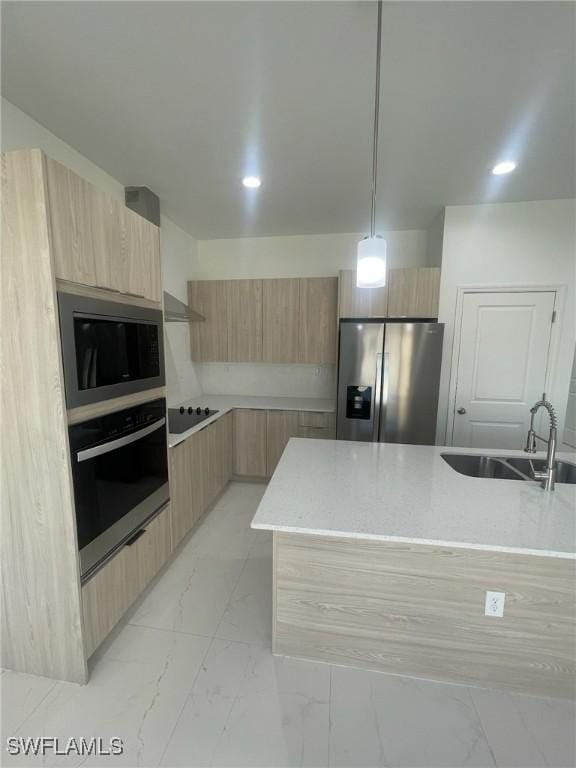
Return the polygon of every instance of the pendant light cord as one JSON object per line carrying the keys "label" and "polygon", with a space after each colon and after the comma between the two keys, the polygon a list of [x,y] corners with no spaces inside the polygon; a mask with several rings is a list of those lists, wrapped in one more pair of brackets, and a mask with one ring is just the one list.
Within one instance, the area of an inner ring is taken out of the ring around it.
{"label": "pendant light cord", "polygon": [[373,239],[375,235],[376,204],[377,172],[378,136],[379,112],[380,82],[381,39],[382,21],[382,0],[378,0],[377,40],[376,59],[376,70],[375,87],[374,110],[373,154],[372,173],[371,225],[370,226],[370,235]]}

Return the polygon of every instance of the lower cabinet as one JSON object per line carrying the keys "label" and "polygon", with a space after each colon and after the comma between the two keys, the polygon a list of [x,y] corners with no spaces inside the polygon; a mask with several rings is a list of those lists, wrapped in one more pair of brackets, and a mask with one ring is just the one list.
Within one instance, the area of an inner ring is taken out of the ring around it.
{"label": "lower cabinet", "polygon": [[267,477],[267,410],[237,409],[234,412],[234,460],[233,471],[234,475],[259,478]]}
{"label": "lower cabinet", "polygon": [[273,474],[285,448],[290,438],[299,436],[299,420],[300,414],[296,411],[271,411],[267,411],[267,476],[269,477]]}
{"label": "lower cabinet", "polygon": [[298,436],[303,438],[320,439],[335,439],[336,435],[336,431],[335,414],[326,412],[300,412],[299,417],[299,425]]}
{"label": "lower cabinet", "polygon": [[232,476],[233,430],[232,413],[228,413],[170,449],[170,483],[173,547],[177,545],[223,490]]}
{"label": "lower cabinet", "polygon": [[172,551],[170,507],[168,506],[140,530],[145,532],[127,544],[99,571],[82,588],[82,600],[86,657],[90,657],[97,648],[168,559]]}

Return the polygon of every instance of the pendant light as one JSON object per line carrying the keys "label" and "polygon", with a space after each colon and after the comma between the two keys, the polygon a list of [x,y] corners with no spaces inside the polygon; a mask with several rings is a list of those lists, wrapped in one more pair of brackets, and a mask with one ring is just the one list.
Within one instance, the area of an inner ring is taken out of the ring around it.
{"label": "pendant light", "polygon": [[386,240],[375,234],[376,200],[377,169],[378,131],[380,84],[381,32],[382,24],[382,0],[378,0],[377,44],[376,55],[376,69],[374,111],[373,149],[371,202],[371,215],[370,236],[363,239],[357,245],[357,279],[356,283],[358,287],[380,287],[386,285]]}

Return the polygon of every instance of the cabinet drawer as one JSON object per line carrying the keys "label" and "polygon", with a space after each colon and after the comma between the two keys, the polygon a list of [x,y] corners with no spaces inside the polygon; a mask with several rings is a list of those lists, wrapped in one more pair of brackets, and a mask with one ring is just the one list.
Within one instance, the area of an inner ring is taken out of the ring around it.
{"label": "cabinet drawer", "polygon": [[325,412],[299,412],[299,427],[328,428],[334,427],[335,421],[334,414]]}
{"label": "cabinet drawer", "polygon": [[334,427],[300,427],[298,433],[298,437],[312,439],[335,439],[336,433]]}
{"label": "cabinet drawer", "polygon": [[89,658],[168,559],[171,551],[170,508],[168,506],[143,528],[144,533],[131,544],[125,546],[89,581],[82,588],[82,601],[86,654]]}

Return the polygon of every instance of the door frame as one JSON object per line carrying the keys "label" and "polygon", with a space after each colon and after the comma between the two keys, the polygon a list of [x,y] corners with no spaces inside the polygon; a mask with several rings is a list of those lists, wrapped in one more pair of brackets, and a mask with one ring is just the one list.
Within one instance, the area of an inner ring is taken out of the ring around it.
{"label": "door frame", "polygon": [[540,292],[555,293],[554,304],[555,322],[551,324],[551,330],[547,361],[545,380],[546,391],[550,396],[556,382],[554,373],[556,366],[552,364],[556,359],[559,351],[560,331],[564,309],[567,286],[560,284],[500,284],[474,284],[457,286],[457,291],[454,318],[454,330],[449,383],[447,420],[446,427],[446,445],[452,446],[454,438],[453,434],[455,418],[458,366],[459,366],[464,299],[466,294],[481,293],[513,293]]}

